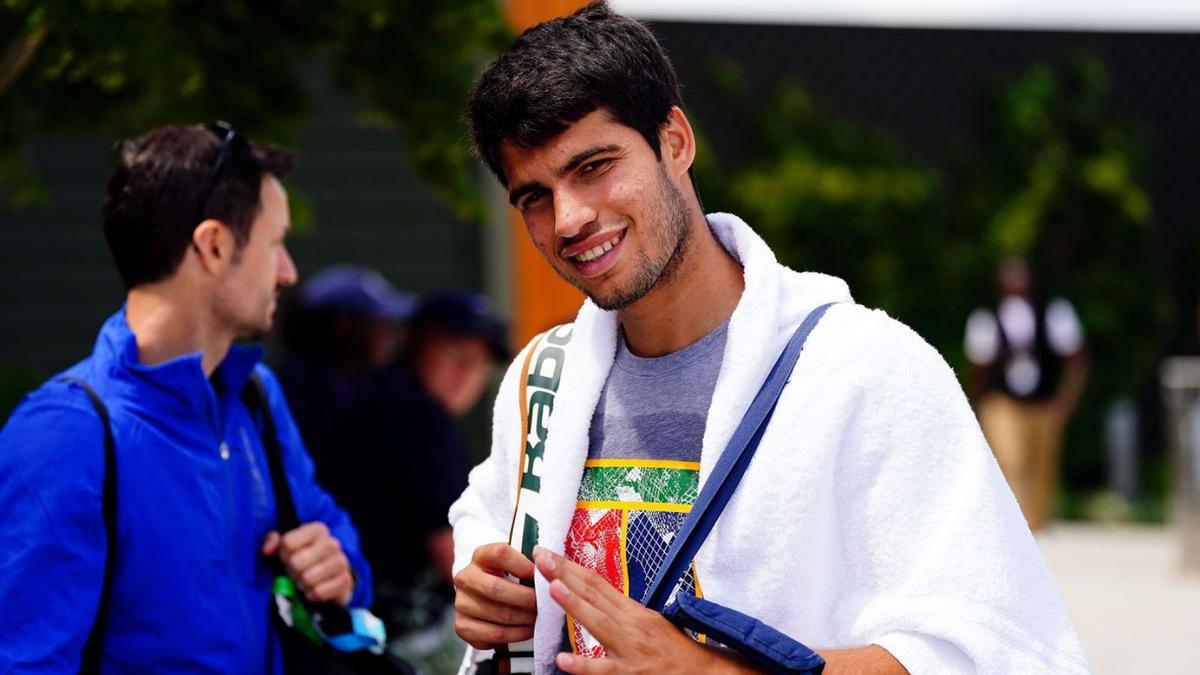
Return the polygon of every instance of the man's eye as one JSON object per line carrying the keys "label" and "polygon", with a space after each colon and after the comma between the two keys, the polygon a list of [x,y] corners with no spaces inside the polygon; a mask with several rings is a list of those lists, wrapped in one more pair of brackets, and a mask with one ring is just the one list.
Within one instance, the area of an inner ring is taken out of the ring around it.
{"label": "man's eye", "polygon": [[520,211],[527,211],[540,205],[544,200],[545,192],[538,192],[536,193],[532,193],[520,202]]}
{"label": "man's eye", "polygon": [[593,161],[586,164],[581,168],[581,173],[585,174],[585,175],[597,173],[607,166],[611,161],[610,159],[606,158]]}

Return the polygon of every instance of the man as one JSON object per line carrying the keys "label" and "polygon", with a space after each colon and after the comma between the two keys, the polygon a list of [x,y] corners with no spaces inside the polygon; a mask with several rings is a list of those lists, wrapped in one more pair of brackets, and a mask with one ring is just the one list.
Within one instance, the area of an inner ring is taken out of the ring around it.
{"label": "man", "polygon": [[[464,644],[453,635],[451,568],[454,544],[444,515],[466,485],[467,450],[458,428],[459,419],[476,406],[498,365],[509,357],[504,328],[482,295],[458,291],[434,292],[407,308],[381,277],[342,267],[317,275],[302,288],[302,302],[325,315],[324,327],[308,325],[316,333],[334,333],[342,337],[328,342],[327,364],[312,353],[303,363],[310,364],[305,374],[296,362],[282,372],[289,401],[304,400],[306,413],[299,423],[315,459],[318,478],[352,517],[359,530],[365,554],[375,572],[375,613],[388,624],[389,649],[424,672],[442,672],[460,661]],[[373,321],[398,316],[402,308],[408,319],[407,338],[398,363],[367,362]]]}
{"label": "man", "polygon": [[[165,126],[122,145],[103,208],[104,234],[127,292],[126,304],[102,326],[92,355],[64,373],[89,383],[109,411],[116,458],[116,529],[107,532],[101,509],[105,469],[105,428],[80,384],[55,377],[23,400],[0,435],[0,672],[145,672],[280,673],[282,668],[279,639],[270,624],[273,571],[270,558],[278,557],[308,600],[362,608],[370,602],[371,577],[350,520],[313,481],[312,467],[273,375],[259,363],[261,348],[235,345],[235,339],[260,336],[271,327],[278,289],[295,283],[297,274],[284,242],[289,226],[288,197],[280,182],[292,162],[282,150],[251,144],[229,127]],[[302,527],[283,533],[275,532],[276,510],[259,424],[241,400],[242,390],[253,372],[262,379],[282,450],[284,468]],[[105,626],[97,662],[80,662],[94,624]],[[111,562],[111,595],[106,616],[97,616],[106,562]],[[106,561],[107,538],[116,537],[115,560]]]}
{"label": "man", "polygon": [[979,307],[968,318],[964,340],[967,357],[972,365],[969,385],[983,431],[1032,531],[1044,528],[1051,515],[1057,481],[1063,434],[1082,394],[1087,374],[1083,327],[1072,305],[1062,297],[1044,301],[1036,296],[1031,273],[1025,260],[1013,258],[1002,261],[998,269],[997,283],[1000,299],[995,311]]}
{"label": "man", "polygon": [[[559,274],[588,294],[572,329],[552,331],[545,339],[569,343],[554,369],[536,363],[520,383],[527,347],[504,378],[497,402],[491,456],[471,473],[468,489],[453,507],[458,634],[480,651],[533,637],[536,672],[739,672],[748,668],[736,653],[699,643],[638,603],[697,491],[796,326],[817,306],[836,301],[808,340],[755,457],[680,588],[753,617],[821,652],[829,673],[1086,672],[1080,647],[1041,559],[948,366],[919,336],[885,315],[853,305],[841,280],[782,268],[764,243],[734,215],[704,215],[690,174],[697,146],[668,60],[648,29],[597,4],[527,31],[483,73],[471,96],[469,116],[477,149],[522,214],[533,242]],[[537,472],[536,567],[507,542],[520,471]],[[558,388],[551,402],[537,400],[539,416],[552,412],[548,431],[537,419],[521,420],[524,384]]]}

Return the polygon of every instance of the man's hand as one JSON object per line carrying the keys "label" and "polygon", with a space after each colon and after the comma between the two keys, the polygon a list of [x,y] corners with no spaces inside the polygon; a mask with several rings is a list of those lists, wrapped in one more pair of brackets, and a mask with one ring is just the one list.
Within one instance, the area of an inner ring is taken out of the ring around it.
{"label": "man's hand", "polygon": [[470,645],[479,649],[492,649],[499,645],[526,640],[532,637],[537,611],[534,589],[515,582],[505,577],[506,573],[523,580],[533,579],[534,565],[514,548],[503,543],[481,545],[473,554],[471,563],[454,577],[455,597],[455,626],[457,634]]}
{"label": "man's hand", "polygon": [[607,659],[590,659],[567,653],[557,654],[556,663],[565,672],[586,675],[617,673],[731,673],[752,672],[733,653],[715,650],[699,644],[659,614],[646,608],[614,588],[599,575],[547,550],[539,548],[534,551],[537,568],[550,582],[551,597],[606,648]]}
{"label": "man's hand", "polygon": [[312,521],[286,533],[281,537],[276,531],[269,532],[262,548],[263,556],[279,555],[289,575],[310,602],[333,602],[343,606],[347,606],[354,590],[354,578],[347,558],[342,549],[339,541],[333,537],[324,523]]}

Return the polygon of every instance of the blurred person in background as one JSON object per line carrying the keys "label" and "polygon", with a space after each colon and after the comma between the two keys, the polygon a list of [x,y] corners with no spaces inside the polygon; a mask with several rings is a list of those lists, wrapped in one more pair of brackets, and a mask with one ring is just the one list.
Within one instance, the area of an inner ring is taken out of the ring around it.
{"label": "blurred person in background", "polygon": [[[279,179],[289,171],[292,157],[280,149],[252,144],[225,124],[205,127],[164,126],[122,144],[103,207],[104,234],[127,293],[126,303],[101,326],[93,353],[25,398],[0,435],[0,672],[135,672],[282,673],[281,639],[271,624],[273,582],[282,565],[308,599],[361,608],[371,603],[371,575],[351,520],[314,481],[312,466],[273,373],[260,363],[262,348],[234,344],[240,338],[258,339],[271,327],[279,290],[296,282],[297,272],[284,242],[290,226],[287,195]],[[301,526],[280,535],[264,439],[272,417],[283,468]],[[243,402],[257,377],[268,411]]]}
{"label": "blurred person in background", "polygon": [[[317,392],[303,386],[296,412],[312,408],[312,418],[299,417],[317,463],[317,476],[355,520],[376,579],[374,611],[385,621],[391,641],[388,648],[425,673],[454,671],[465,647],[453,634],[451,567],[454,549],[446,512],[466,485],[467,450],[458,427],[460,418],[476,406],[490,383],[497,365],[508,358],[506,330],[482,295],[457,291],[437,292],[424,297],[410,316],[403,346],[397,358],[385,363],[392,344],[378,332],[403,312],[398,294],[374,274],[350,273],[343,268],[326,279],[316,278],[302,289],[301,301],[310,308],[338,306],[337,312],[321,311],[303,323],[311,335],[339,336],[321,341],[330,353],[308,355],[303,361],[322,364],[317,371],[297,374],[292,382],[308,381]],[[301,370],[300,361],[282,372]]]}
{"label": "blurred person in background", "polygon": [[415,297],[398,291],[377,271],[350,265],[339,265],[322,270],[305,283],[283,317],[281,335],[287,357],[279,369],[279,379],[322,481],[337,465],[336,458],[327,462],[325,458],[336,455],[342,444],[341,434],[347,417],[367,392],[371,391],[375,381],[397,358],[405,323],[416,307]]}
{"label": "blurred person in background", "polygon": [[999,264],[997,276],[998,304],[993,308],[977,308],[968,318],[965,334],[965,350],[972,367],[967,386],[976,406],[982,429],[1032,531],[1044,528],[1053,512],[1064,432],[1082,394],[1088,370],[1083,327],[1072,304],[1062,297],[1045,298],[1040,295],[1029,267],[1024,259],[1008,258]]}

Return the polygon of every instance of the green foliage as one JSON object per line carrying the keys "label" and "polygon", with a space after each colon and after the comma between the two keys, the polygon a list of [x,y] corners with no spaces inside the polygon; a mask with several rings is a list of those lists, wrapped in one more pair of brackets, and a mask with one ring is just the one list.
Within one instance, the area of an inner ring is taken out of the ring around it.
{"label": "green foliage", "polygon": [[437,193],[463,217],[479,216],[481,209],[464,143],[463,100],[480,62],[509,36],[493,0],[460,0],[432,3],[397,0],[278,0],[254,3],[244,0],[84,0],[4,0],[0,5],[0,207],[20,208],[42,195],[20,156],[23,143],[32,137],[83,134],[125,137],[162,123],[228,119],[256,138],[285,141],[294,136],[309,107],[307,80],[321,62],[329,62],[341,86],[366,101],[364,118],[404,130],[418,170],[433,184]]}
{"label": "green foliage", "polygon": [[961,217],[983,225],[982,244],[990,257],[1014,254],[1029,257],[1045,291],[1071,298],[1086,326],[1092,367],[1086,398],[1073,427],[1065,461],[1068,473],[1099,475],[1102,414],[1116,397],[1137,395],[1150,379],[1170,333],[1171,304],[1161,269],[1154,259],[1152,209],[1143,181],[1145,143],[1130,126],[1119,121],[1111,110],[1107,72],[1100,60],[1077,53],[1055,66],[1037,64],[1013,80],[997,84],[991,97],[992,127],[978,151],[950,166],[956,179],[951,207]]}
{"label": "green foliage", "polygon": [[816,269],[846,279],[859,302],[882,307],[918,327],[943,347],[961,333],[961,317],[948,317],[944,306],[929,298],[947,299],[960,305],[967,299],[947,297],[962,292],[964,268],[976,255],[971,241],[948,225],[939,207],[945,189],[937,168],[920,163],[910,151],[884,133],[858,128],[817,102],[798,83],[786,81],[766,101],[759,116],[747,120],[744,127],[753,129],[753,145],[744,164],[732,165],[716,162],[698,167],[705,199],[741,215],[765,235],[781,261],[797,269]]}
{"label": "green foliage", "polygon": [[[1101,411],[1117,397],[1135,394],[1150,379],[1167,330],[1170,304],[1152,253],[1152,209],[1143,182],[1142,140],[1111,113],[1107,73],[1101,61],[1079,54],[1055,64],[1036,64],[1017,76],[995,83],[988,98],[988,132],[953,156],[925,162],[888,135],[851,124],[821,104],[796,82],[782,81],[763,105],[733,122],[752,130],[750,147],[738,149],[744,160],[711,158],[696,168],[707,204],[741,214],[767,238],[781,261],[795,268],[825,271],[845,278],[859,302],[884,309],[914,327],[952,361],[962,367],[962,332],[966,316],[974,307],[992,302],[995,263],[1006,254],[1029,257],[1045,291],[1072,299],[1087,329],[1093,373],[1068,451],[1067,473],[1085,482],[1095,482],[1101,472]],[[722,96],[747,101],[741,74],[727,62],[713,64],[711,83]]]}

